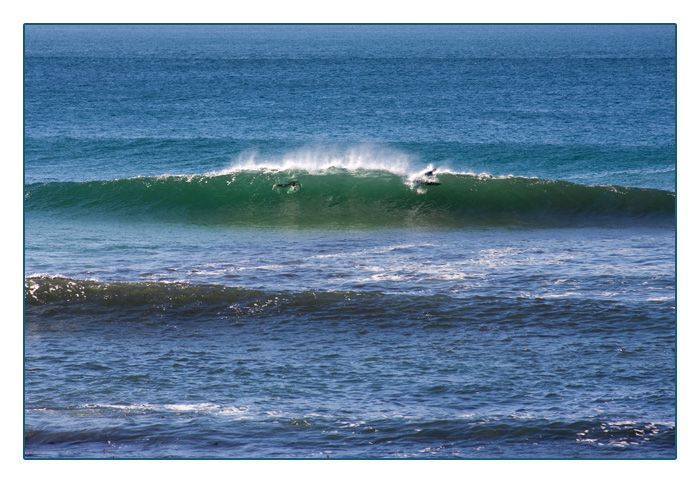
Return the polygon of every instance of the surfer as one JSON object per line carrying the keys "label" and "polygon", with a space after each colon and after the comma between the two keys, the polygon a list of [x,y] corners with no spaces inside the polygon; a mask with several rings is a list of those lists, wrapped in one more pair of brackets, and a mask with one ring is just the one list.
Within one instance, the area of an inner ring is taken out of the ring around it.
{"label": "surfer", "polygon": [[278,188],[291,187],[292,191],[296,190],[300,185],[299,185],[298,181],[292,181],[288,183],[275,183],[273,186],[273,190],[274,188]]}
{"label": "surfer", "polygon": [[420,183],[420,184],[425,185],[439,185],[442,184],[436,180],[438,179],[434,177],[435,173],[438,170],[435,168],[433,168],[423,174],[423,178],[425,178]]}

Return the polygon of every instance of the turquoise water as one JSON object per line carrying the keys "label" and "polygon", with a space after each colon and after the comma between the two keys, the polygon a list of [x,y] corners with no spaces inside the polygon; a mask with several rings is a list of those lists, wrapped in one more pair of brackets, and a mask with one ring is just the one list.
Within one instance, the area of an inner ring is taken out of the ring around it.
{"label": "turquoise water", "polygon": [[675,26],[395,25],[276,26],[272,25],[129,26],[107,25],[29,25],[25,27],[24,300],[25,458],[676,458],[675,184]]}

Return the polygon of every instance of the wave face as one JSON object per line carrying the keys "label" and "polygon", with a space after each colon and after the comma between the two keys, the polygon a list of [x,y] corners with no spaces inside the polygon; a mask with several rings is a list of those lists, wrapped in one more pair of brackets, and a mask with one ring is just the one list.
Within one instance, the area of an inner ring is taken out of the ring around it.
{"label": "wave face", "polygon": [[30,305],[41,305],[55,303],[85,302],[109,306],[131,306],[154,305],[166,303],[177,305],[185,305],[189,303],[227,303],[245,300],[255,300],[262,296],[257,291],[214,285],[195,285],[179,283],[102,282],[61,277],[33,276],[25,279],[25,304]]}
{"label": "wave face", "polygon": [[428,178],[417,175],[403,175],[384,170],[333,168],[321,171],[251,169],[208,175],[142,177],[104,181],[35,183],[25,186],[25,209],[29,212],[46,210],[65,212],[75,215],[99,213],[112,216],[153,218],[162,220],[209,224],[247,224],[277,226],[397,226],[494,224],[572,224],[583,222],[653,219],[673,220],[675,216],[675,193],[660,190],[611,186],[587,186],[563,181],[518,177],[503,177],[447,172]]}
{"label": "wave face", "polygon": [[[527,325],[554,328],[566,320],[566,324],[580,324],[580,331],[597,333],[627,328],[655,327],[662,321],[661,328],[668,318],[668,303],[661,301],[639,305],[601,299],[573,298],[560,299],[480,296],[456,299],[446,295],[402,294],[391,295],[368,291],[327,291],[307,290],[298,292],[261,290],[217,284],[194,284],[183,282],[106,282],[58,276],[34,275],[25,279],[24,291],[25,315],[40,314],[46,308],[54,313],[64,312],[72,316],[102,313],[120,313],[120,320],[132,319],[143,320],[151,310],[177,318],[190,319],[193,313],[235,318],[255,316],[289,318],[302,314],[318,321],[342,318],[353,320],[358,324],[365,318],[371,326],[374,322],[400,320],[404,322],[426,323],[435,328],[448,328],[469,321],[485,320],[510,326]],[[657,318],[648,318],[653,313]]]}

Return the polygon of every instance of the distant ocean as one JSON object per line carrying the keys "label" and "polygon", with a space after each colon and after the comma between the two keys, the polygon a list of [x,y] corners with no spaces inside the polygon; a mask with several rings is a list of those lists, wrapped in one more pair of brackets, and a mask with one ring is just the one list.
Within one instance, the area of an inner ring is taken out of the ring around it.
{"label": "distant ocean", "polygon": [[676,457],[676,28],[670,25],[27,25],[24,34],[24,458],[313,458],[672,459]]}

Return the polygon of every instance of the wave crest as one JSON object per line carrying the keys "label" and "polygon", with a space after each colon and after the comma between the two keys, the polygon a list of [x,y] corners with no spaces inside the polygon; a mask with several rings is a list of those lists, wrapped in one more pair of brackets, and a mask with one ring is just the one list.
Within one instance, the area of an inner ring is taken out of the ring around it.
{"label": "wave crest", "polygon": [[302,172],[310,174],[322,174],[332,171],[342,170],[351,172],[362,171],[384,171],[400,176],[408,176],[412,173],[420,170],[414,157],[403,152],[387,148],[370,145],[360,145],[347,148],[333,148],[326,146],[308,147],[276,156],[262,156],[256,151],[248,151],[240,154],[228,168],[215,174],[231,174],[250,171],[260,171],[273,173],[280,172]]}

